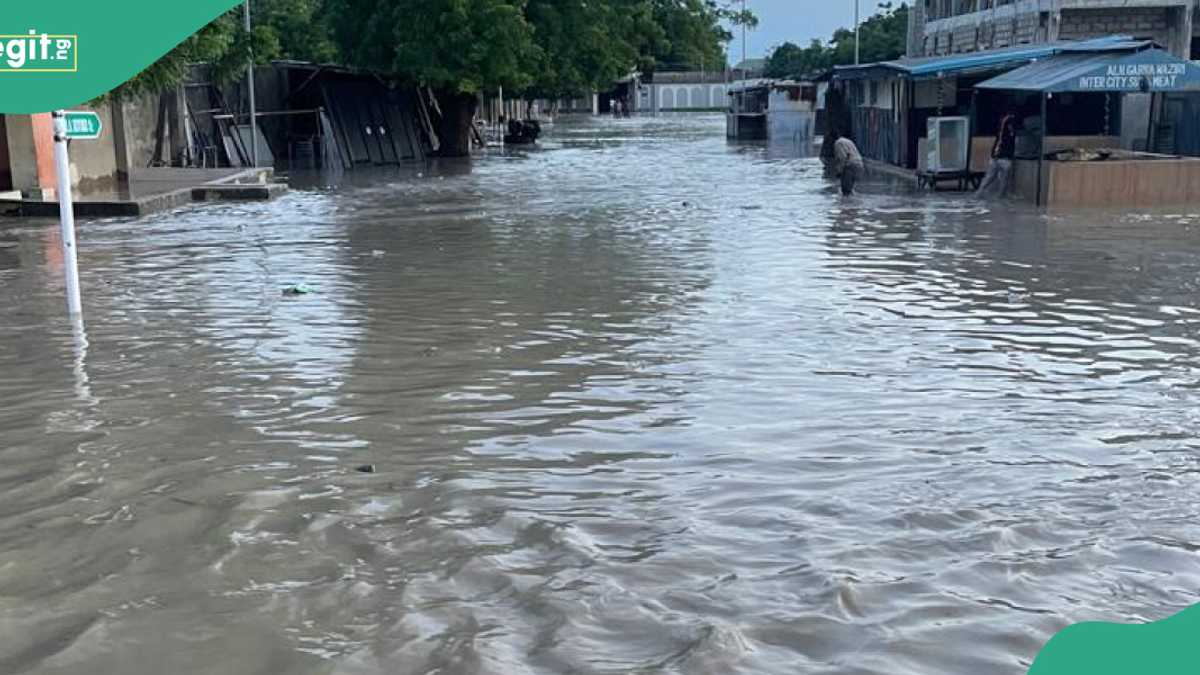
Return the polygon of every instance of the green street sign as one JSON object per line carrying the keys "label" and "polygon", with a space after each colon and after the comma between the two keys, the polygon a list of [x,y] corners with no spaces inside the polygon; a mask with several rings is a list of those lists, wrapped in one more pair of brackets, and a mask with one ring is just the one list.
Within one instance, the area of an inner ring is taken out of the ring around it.
{"label": "green street sign", "polygon": [[67,111],[64,115],[65,119],[66,137],[70,139],[93,140],[99,138],[103,127],[98,113],[87,111]]}

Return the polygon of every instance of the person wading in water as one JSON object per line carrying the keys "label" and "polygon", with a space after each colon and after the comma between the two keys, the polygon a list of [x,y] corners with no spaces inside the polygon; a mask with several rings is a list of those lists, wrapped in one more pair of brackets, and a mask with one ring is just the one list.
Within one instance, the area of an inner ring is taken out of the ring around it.
{"label": "person wading in water", "polygon": [[1012,169],[1012,161],[1015,155],[1015,149],[1017,126],[1017,118],[1015,113],[1010,107],[1001,119],[992,152],[992,157],[987,172],[976,193],[977,197],[982,198],[1001,197],[1007,193]]}
{"label": "person wading in water", "polygon": [[840,180],[842,194],[846,196],[853,194],[856,184],[860,180],[865,169],[863,159],[855,143],[848,137],[835,132],[833,147],[833,172]]}

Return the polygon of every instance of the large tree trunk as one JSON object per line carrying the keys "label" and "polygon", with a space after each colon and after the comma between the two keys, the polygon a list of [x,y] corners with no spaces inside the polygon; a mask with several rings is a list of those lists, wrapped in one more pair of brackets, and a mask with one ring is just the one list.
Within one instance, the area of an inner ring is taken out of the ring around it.
{"label": "large tree trunk", "polygon": [[436,155],[444,157],[461,157],[470,156],[472,129],[477,100],[475,96],[461,93],[439,92],[437,96],[442,115],[435,123],[441,146]]}

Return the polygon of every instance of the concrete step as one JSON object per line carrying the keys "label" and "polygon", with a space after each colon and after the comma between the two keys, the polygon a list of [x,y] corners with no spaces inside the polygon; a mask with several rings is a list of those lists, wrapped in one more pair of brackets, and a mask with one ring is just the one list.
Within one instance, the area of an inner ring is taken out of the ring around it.
{"label": "concrete step", "polygon": [[286,193],[288,189],[286,185],[278,183],[250,184],[240,184],[230,183],[199,186],[192,189],[192,199],[197,202],[214,201],[268,201],[276,198]]}

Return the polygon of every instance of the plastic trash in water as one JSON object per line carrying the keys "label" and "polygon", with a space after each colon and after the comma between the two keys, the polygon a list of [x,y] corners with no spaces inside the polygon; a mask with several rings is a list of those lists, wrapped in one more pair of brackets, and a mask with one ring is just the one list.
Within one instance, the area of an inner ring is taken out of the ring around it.
{"label": "plastic trash in water", "polygon": [[297,283],[289,286],[283,289],[283,295],[306,295],[314,292],[313,288],[303,283]]}

